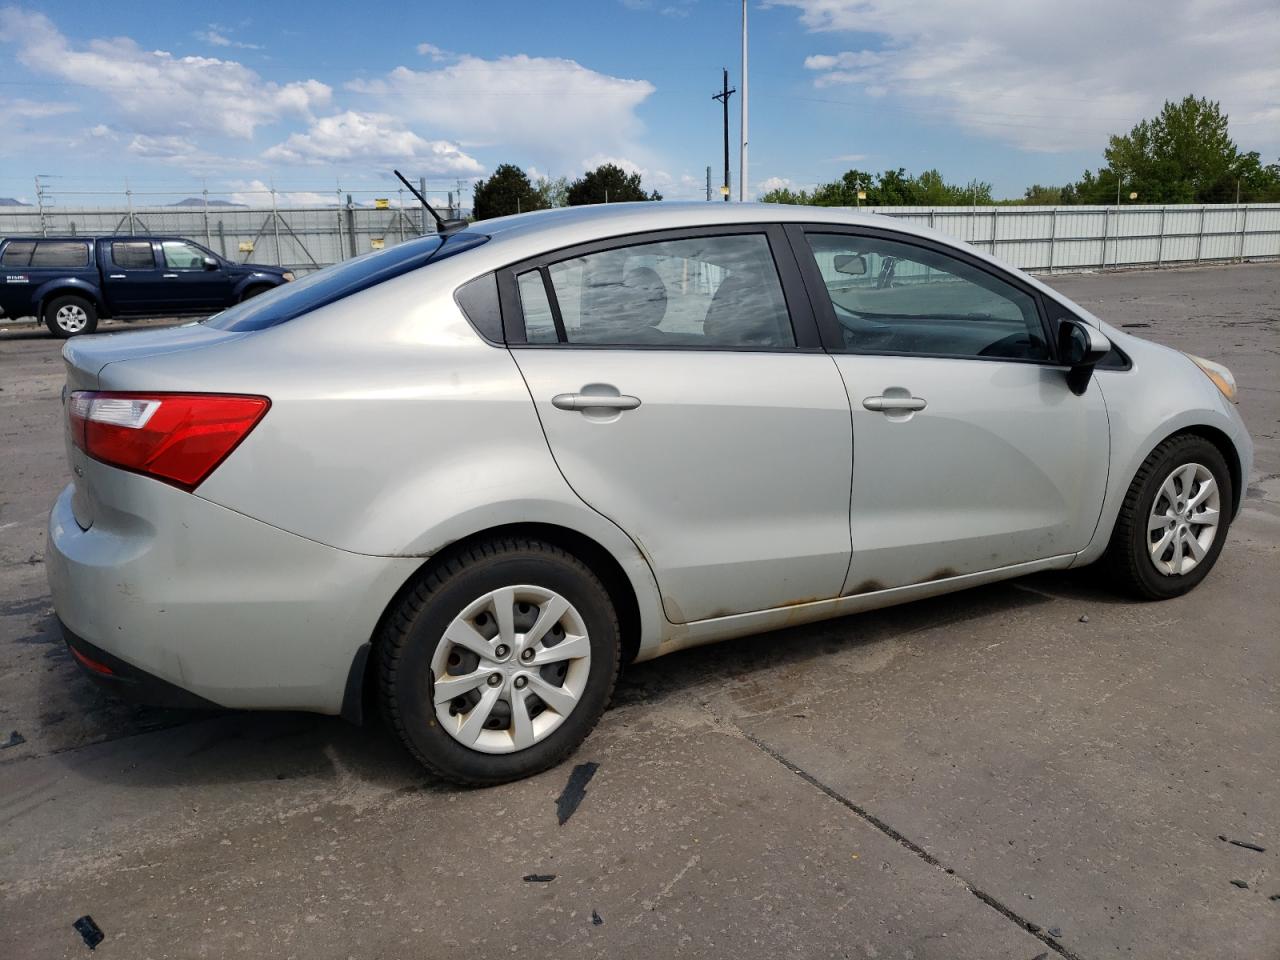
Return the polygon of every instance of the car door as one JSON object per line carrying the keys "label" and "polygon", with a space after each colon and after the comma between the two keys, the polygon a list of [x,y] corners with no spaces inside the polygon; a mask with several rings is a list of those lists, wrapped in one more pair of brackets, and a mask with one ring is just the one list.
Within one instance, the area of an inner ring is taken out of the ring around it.
{"label": "car door", "polygon": [[[230,281],[220,261],[209,252],[191,242],[182,240],[165,240],[160,243],[169,308],[176,312],[188,313],[218,310],[227,305],[230,291]],[[205,260],[212,260],[217,265],[210,267]]]}
{"label": "car door", "polygon": [[113,314],[122,315],[156,312],[156,303],[162,303],[166,295],[165,281],[154,243],[151,239],[100,239],[99,244],[105,247],[101,265],[104,276],[104,294]]}
{"label": "car door", "polygon": [[823,336],[843,377],[852,407],[854,459],[851,517],[852,558],[845,591],[855,593],[940,579],[1075,553],[1088,545],[1098,521],[1108,472],[1109,440],[1105,404],[1096,381],[1079,397],[1069,388],[1064,368],[1053,361],[1054,348],[1037,291],[1010,275],[950,247],[891,232],[813,226],[788,228],[819,316]]}
{"label": "car door", "polygon": [[645,234],[567,250],[499,272],[507,342],[527,382],[555,461],[579,497],[632,536],[654,570],[668,619],[683,623],[838,595],[849,561],[848,506],[851,460],[848,399],[832,359],[822,351],[792,254],[780,229],[748,226]]}

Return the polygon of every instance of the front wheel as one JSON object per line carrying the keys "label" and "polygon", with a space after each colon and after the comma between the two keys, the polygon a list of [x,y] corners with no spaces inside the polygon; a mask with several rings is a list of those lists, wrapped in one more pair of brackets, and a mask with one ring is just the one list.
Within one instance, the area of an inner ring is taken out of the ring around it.
{"label": "front wheel", "polygon": [[86,298],[74,295],[57,296],[47,304],[44,311],[44,321],[47,327],[54,336],[65,339],[74,336],[93,333],[97,327],[98,317],[95,305]]}
{"label": "front wheel", "polygon": [[429,770],[451,781],[471,785],[491,785],[526,777],[560,762],[587,737],[605,710],[616,679],[620,658],[620,633],[612,601],[602,584],[581,561],[555,546],[535,540],[501,539],[474,545],[443,562],[412,588],[389,618],[377,645],[377,672],[384,715],[413,755]]}
{"label": "front wheel", "polygon": [[1148,457],[1133,480],[1121,508],[1105,559],[1122,588],[1143,599],[1168,599],[1186,594],[1205,578],[1219,556],[1227,534],[1233,502],[1231,475],[1219,449],[1202,437],[1186,434],[1165,440]]}

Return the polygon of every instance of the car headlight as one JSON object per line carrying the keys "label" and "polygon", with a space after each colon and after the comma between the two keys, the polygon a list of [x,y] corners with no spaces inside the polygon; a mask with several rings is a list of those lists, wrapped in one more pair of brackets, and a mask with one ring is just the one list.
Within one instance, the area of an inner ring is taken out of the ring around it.
{"label": "car headlight", "polygon": [[291,282],[295,280],[295,274],[291,271],[287,271],[282,274],[284,282]]}
{"label": "car headlight", "polygon": [[1236,382],[1230,370],[1224,365],[1188,353],[1184,354],[1197,365],[1215,385],[1226,398],[1233,403],[1238,403],[1238,394]]}

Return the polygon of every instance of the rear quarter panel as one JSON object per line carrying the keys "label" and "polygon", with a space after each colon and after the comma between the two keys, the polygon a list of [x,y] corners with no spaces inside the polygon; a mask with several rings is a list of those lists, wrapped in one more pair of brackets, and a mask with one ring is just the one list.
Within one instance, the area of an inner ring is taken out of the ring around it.
{"label": "rear quarter panel", "polygon": [[424,558],[475,532],[510,523],[551,523],[582,533],[604,546],[620,562],[641,602],[641,651],[658,643],[662,614],[652,573],[635,544],[616,526],[580,501],[559,473],[547,447],[529,392],[509,351],[482,342],[453,301],[453,290],[471,277],[462,255],[435,267],[398,278],[276,327],[189,351],[110,363],[100,371],[101,389],[202,390],[267,395],[273,407],[254,431],[196,492],[198,496],[303,537],[357,554]]}

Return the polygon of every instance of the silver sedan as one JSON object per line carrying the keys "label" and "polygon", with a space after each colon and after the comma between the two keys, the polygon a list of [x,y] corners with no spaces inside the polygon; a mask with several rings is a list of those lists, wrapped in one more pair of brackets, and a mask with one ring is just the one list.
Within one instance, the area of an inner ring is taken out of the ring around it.
{"label": "silver sedan", "polygon": [[863,611],[1038,571],[1105,563],[1116,589],[1154,600],[1190,591],[1212,570],[1241,501],[1253,454],[1226,368],[1122,333],[1031,277],[933,231],[845,211],[777,206],[651,203],[556,210],[479,223],[451,235],[425,237],[326,269],[199,323],[167,330],[78,338],[65,345],[68,453],[74,479],[51,510],[48,567],[54,603],[74,656],[91,676],[123,692],[164,704],[315,711],[356,719],[378,707],[423,765],[455,781],[490,785],[555,765],[583,741],[605,710],[620,666],[707,642]]}

